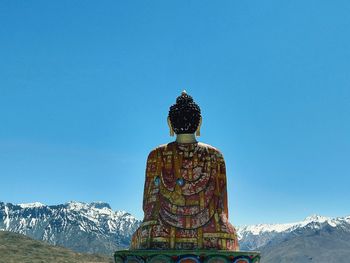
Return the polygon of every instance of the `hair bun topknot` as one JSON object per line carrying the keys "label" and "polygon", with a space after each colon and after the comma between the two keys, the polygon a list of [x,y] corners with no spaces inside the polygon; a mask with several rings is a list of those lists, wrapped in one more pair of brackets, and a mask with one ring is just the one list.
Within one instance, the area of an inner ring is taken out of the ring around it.
{"label": "hair bun topknot", "polygon": [[186,104],[193,103],[193,98],[189,95],[185,92],[187,91],[183,91],[181,95],[182,96],[179,96],[176,100],[176,104]]}
{"label": "hair bun topknot", "polygon": [[201,115],[200,107],[194,102],[192,97],[185,92],[187,91],[183,91],[180,96],[176,98],[176,103],[170,107],[169,114],[170,120],[175,133],[177,134],[188,133],[194,133],[198,127]]}

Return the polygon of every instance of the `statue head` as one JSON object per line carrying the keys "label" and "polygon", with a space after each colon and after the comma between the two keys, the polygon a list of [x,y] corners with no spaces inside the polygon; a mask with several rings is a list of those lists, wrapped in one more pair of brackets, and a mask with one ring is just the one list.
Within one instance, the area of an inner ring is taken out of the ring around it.
{"label": "statue head", "polygon": [[200,134],[200,128],[202,120],[201,111],[198,105],[194,102],[192,97],[185,92],[187,91],[183,91],[180,96],[176,98],[176,103],[170,107],[168,118],[168,124],[171,130],[177,134],[191,134],[196,132],[196,135],[199,136]]}

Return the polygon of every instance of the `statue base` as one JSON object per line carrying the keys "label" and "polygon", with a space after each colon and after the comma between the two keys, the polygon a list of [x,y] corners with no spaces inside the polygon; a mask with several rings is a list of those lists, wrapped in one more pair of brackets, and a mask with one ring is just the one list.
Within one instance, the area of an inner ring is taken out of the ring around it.
{"label": "statue base", "polygon": [[260,263],[260,252],[244,251],[235,251],[213,250],[121,250],[114,253],[115,263]]}

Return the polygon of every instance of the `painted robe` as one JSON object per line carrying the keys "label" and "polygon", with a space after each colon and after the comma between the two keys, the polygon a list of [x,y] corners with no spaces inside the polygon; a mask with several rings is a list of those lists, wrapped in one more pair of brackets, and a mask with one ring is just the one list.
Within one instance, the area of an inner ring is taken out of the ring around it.
{"label": "painted robe", "polygon": [[146,176],[144,190],[143,208],[144,212],[144,221],[132,237],[131,249],[204,249],[239,250],[235,229],[228,221],[228,212],[225,163],[222,154],[216,148],[199,142],[183,144],[173,142],[168,144],[159,146],[150,153],[147,160]]}

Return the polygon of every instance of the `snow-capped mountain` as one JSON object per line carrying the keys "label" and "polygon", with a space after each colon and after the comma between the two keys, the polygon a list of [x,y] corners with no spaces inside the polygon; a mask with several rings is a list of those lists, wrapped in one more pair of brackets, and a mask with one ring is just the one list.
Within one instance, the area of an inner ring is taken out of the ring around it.
{"label": "snow-capped mountain", "polygon": [[94,202],[89,204],[80,202],[71,202],[64,204],[48,206],[40,203],[18,204],[18,205],[0,202],[0,230],[9,231],[24,234],[35,239],[46,241],[51,244],[63,246],[81,252],[110,254],[118,249],[127,247],[129,245],[131,236],[141,222],[125,211],[113,211],[108,203],[98,202]]}
{"label": "snow-capped mountain", "polygon": [[278,237],[279,238],[285,237],[291,233],[296,232],[301,232],[304,230],[309,229],[320,230],[327,226],[334,228],[339,228],[347,230],[350,232],[350,216],[333,218],[316,215],[312,215],[299,222],[282,224],[263,224],[253,225],[247,226],[237,227],[237,233],[241,249],[246,250],[256,250],[263,246],[267,245],[270,242]]}
{"label": "snow-capped mountain", "polygon": [[240,246],[242,250],[257,250],[261,252],[262,258],[261,263],[308,263],[312,262],[323,263],[348,263],[350,256],[350,216],[333,218],[313,215],[300,222],[285,224],[262,224],[242,227],[238,227],[237,230],[239,236]]}

